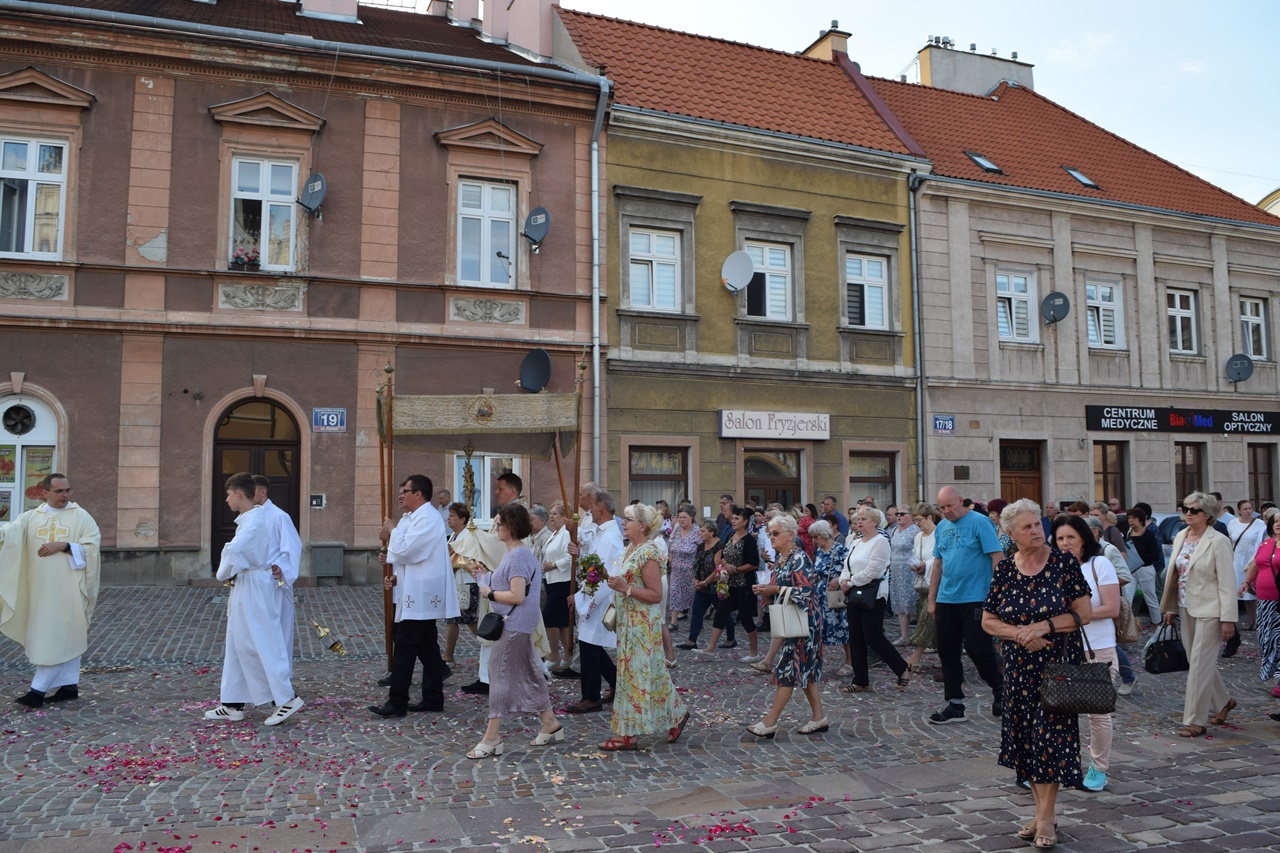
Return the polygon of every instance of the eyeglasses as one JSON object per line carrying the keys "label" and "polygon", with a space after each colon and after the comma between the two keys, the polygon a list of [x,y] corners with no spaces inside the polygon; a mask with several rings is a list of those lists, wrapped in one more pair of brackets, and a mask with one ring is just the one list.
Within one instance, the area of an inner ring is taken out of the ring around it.
{"label": "eyeglasses", "polygon": [[907,516],[907,517],[911,516],[911,513],[907,512],[896,512],[895,515],[899,517],[902,517]]}
{"label": "eyeglasses", "polygon": [[1183,506],[1178,509],[1183,514],[1194,515],[1206,513],[1204,509],[1197,507],[1189,507]]}
{"label": "eyeglasses", "polygon": [[782,535],[782,531],[772,530],[767,532],[767,534],[770,538]]}
{"label": "eyeglasses", "polygon": [[413,489],[401,489],[398,494],[403,495],[414,493],[419,490]]}

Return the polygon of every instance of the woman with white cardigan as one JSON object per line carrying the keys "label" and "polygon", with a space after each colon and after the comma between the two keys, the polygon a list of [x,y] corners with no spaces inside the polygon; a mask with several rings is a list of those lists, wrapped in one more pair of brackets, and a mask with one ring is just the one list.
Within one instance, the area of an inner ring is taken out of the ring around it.
{"label": "woman with white cardigan", "polygon": [[[851,604],[846,608],[849,622],[850,656],[854,672],[851,684],[842,690],[847,693],[869,692],[871,688],[869,677],[868,649],[873,649],[896,674],[898,691],[905,690],[909,682],[908,666],[894,646],[884,635],[884,617],[887,601],[877,595],[872,609],[864,609]],[[888,539],[880,534],[878,527],[880,515],[875,509],[863,506],[854,513],[851,525],[851,535],[860,534],[861,539],[850,546],[840,578],[841,589],[847,594],[851,587],[879,583],[882,589],[887,589],[888,583],[881,583],[888,570],[890,559],[890,544]]]}

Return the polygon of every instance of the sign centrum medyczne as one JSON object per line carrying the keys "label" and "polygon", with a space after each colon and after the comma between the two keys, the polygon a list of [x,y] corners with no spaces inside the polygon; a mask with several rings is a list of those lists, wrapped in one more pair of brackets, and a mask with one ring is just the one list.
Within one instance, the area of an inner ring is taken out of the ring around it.
{"label": "sign centrum medyczne", "polygon": [[1227,434],[1238,433],[1272,435],[1280,435],[1280,412],[1267,412],[1186,408],[1104,406],[1086,406],[1087,430],[1119,430],[1137,432],[1177,432]]}

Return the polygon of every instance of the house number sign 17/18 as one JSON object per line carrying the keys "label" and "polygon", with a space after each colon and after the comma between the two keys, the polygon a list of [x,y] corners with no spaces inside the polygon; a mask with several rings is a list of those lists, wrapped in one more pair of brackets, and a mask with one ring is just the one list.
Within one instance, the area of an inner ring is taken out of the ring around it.
{"label": "house number sign 17/18", "polygon": [[347,408],[313,408],[312,415],[312,433],[345,433],[347,429]]}

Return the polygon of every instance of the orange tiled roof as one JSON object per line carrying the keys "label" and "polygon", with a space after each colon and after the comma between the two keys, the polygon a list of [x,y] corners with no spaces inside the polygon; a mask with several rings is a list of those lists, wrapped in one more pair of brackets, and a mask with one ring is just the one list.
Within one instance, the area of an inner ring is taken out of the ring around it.
{"label": "orange tiled roof", "polygon": [[[1280,227],[1280,219],[1129,142],[1028,89],[1003,83],[989,98],[878,78],[868,78],[877,93],[925,152],[939,175],[1002,185],[1048,191],[1271,226]],[[1003,175],[984,171],[964,153],[968,150],[982,154],[1002,169]],[[1098,189],[1086,188],[1061,167],[1077,168],[1098,185]]]}
{"label": "orange tiled roof", "polygon": [[701,36],[560,8],[558,12],[586,63],[599,68],[615,83],[615,103],[634,107],[857,146],[897,154],[910,154],[907,148],[879,116],[836,63],[758,47]]}

